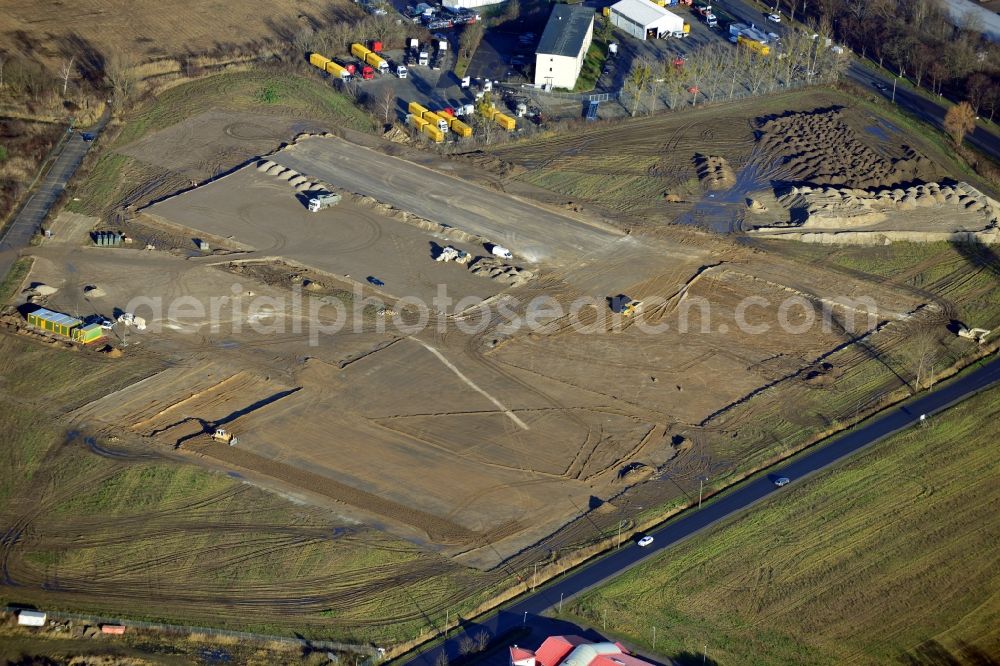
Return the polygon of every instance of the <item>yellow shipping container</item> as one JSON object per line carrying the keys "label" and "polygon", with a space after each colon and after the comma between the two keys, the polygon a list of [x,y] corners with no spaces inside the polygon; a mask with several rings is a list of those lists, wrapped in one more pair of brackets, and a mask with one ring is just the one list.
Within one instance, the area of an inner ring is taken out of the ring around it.
{"label": "yellow shipping container", "polygon": [[435,126],[430,123],[423,126],[422,131],[426,134],[436,143],[440,143],[444,141],[444,133]]}
{"label": "yellow shipping container", "polygon": [[607,6],[602,9],[602,15],[606,17],[610,17],[610,6]]}
{"label": "yellow shipping container", "polygon": [[370,53],[370,50],[361,44],[357,43],[351,44],[351,51],[352,55],[362,61],[365,61],[366,56]]}
{"label": "yellow shipping container", "polygon": [[426,126],[428,122],[418,115],[414,114],[410,114],[410,125],[421,131],[425,125]]}
{"label": "yellow shipping container", "polygon": [[499,124],[502,127],[508,131],[513,131],[516,127],[516,123],[515,119],[501,113],[497,113],[493,116],[493,120]]}
{"label": "yellow shipping container", "polygon": [[468,137],[472,135],[472,128],[457,118],[450,118],[449,125],[452,132],[461,137]]}
{"label": "yellow shipping container", "polygon": [[439,115],[433,112],[425,110],[422,114],[422,117],[430,123],[432,123],[435,127],[439,127],[440,120],[443,119]]}
{"label": "yellow shipping container", "polygon": [[422,117],[424,113],[429,111],[424,107],[418,103],[411,101],[408,106],[408,112],[417,116]]}
{"label": "yellow shipping container", "polygon": [[376,69],[387,67],[386,61],[378,55],[370,51],[365,57],[365,62],[369,65]]}
{"label": "yellow shipping container", "polygon": [[349,73],[345,68],[333,61],[329,61],[326,65],[326,71],[332,76],[339,78],[349,78]]}
{"label": "yellow shipping container", "polygon": [[764,56],[770,55],[770,47],[755,40],[747,38],[742,35],[740,35],[737,40],[739,44],[748,48]]}
{"label": "yellow shipping container", "polygon": [[309,63],[314,66],[321,69],[325,69],[328,62],[330,62],[330,59],[317,53],[310,53],[309,58]]}

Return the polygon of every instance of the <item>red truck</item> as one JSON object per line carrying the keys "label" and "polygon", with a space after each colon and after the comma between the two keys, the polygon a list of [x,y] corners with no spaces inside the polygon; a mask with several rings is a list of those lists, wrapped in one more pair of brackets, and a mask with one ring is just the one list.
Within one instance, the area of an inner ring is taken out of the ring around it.
{"label": "red truck", "polygon": [[362,79],[367,80],[374,79],[374,69],[370,66],[365,65],[362,69],[361,72]]}

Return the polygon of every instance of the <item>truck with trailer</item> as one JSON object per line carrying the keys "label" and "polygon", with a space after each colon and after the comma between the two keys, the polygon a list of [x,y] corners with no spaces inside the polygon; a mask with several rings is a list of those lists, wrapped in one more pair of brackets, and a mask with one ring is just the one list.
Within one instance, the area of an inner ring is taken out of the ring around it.
{"label": "truck with trailer", "polygon": [[737,39],[737,44],[747,48],[763,56],[766,56],[770,54],[770,48],[767,44],[744,33],[739,35]]}
{"label": "truck with trailer", "polygon": [[368,48],[363,45],[359,43],[352,43],[351,48],[351,52],[352,56],[362,62],[365,62],[366,56],[371,52]]}
{"label": "truck with trailer", "polygon": [[338,79],[345,80],[350,79],[352,75],[347,68],[332,60],[331,60],[326,63],[325,71],[333,77]]}
{"label": "truck with trailer", "polygon": [[364,60],[366,64],[370,66],[379,72],[380,75],[388,74],[389,68],[387,61],[376,53],[369,51],[366,55]]}
{"label": "truck with trailer", "polygon": [[308,57],[308,60],[311,65],[321,70],[326,71],[326,66],[331,60],[320,54],[313,52],[311,52]]}
{"label": "truck with trailer", "polygon": [[713,12],[711,4],[696,3],[694,6],[694,12],[702,17],[708,27],[715,27],[719,24],[717,18]]}
{"label": "truck with trailer", "polygon": [[448,131],[448,121],[437,113],[429,111],[425,111],[422,117],[439,130],[440,132],[444,133]]}
{"label": "truck with trailer", "polygon": [[317,212],[326,208],[337,205],[341,199],[341,195],[335,193],[326,192],[315,195],[308,200],[308,210],[311,212]]}

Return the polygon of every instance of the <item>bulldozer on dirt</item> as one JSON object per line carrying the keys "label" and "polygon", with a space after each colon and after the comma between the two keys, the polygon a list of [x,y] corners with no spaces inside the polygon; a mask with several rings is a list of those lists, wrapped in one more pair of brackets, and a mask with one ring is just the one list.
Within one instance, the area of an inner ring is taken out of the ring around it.
{"label": "bulldozer on dirt", "polygon": [[236,435],[222,428],[217,428],[212,435],[212,439],[219,442],[228,444],[231,446],[235,446],[238,442]]}

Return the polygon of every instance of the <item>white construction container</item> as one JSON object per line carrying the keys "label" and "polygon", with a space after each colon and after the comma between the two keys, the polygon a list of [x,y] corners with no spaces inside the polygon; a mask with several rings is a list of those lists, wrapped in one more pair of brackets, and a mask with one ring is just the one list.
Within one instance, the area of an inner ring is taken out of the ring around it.
{"label": "white construction container", "polygon": [[18,625],[25,626],[41,627],[46,625],[47,614],[39,611],[22,610],[18,612]]}
{"label": "white construction container", "polygon": [[409,48],[415,50],[419,48],[419,40],[416,38],[410,38],[409,41]]}
{"label": "white construction container", "polygon": [[461,83],[461,88],[469,88],[470,86],[471,81],[471,77],[467,76],[462,78]]}
{"label": "white construction container", "polygon": [[444,52],[448,50],[448,44],[447,40],[439,40],[438,45],[438,47],[439,51]]}

